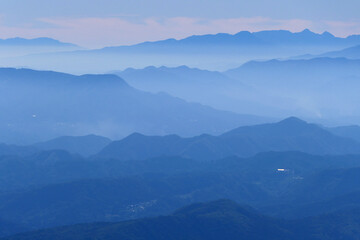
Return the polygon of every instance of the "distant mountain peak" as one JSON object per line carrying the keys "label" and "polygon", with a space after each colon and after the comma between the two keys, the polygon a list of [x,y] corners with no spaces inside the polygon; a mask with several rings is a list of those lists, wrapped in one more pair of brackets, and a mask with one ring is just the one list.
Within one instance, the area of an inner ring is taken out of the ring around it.
{"label": "distant mountain peak", "polygon": [[291,125],[298,124],[308,124],[307,122],[299,118],[295,117],[292,116],[292,117],[287,118],[279,122],[279,124],[293,124]]}
{"label": "distant mountain peak", "polygon": [[252,33],[248,31],[241,31],[237,33],[233,36],[239,36],[252,35]]}
{"label": "distant mountain peak", "polygon": [[300,33],[313,33],[311,34],[315,33],[310,30],[306,28],[307,29],[305,29]]}
{"label": "distant mountain peak", "polygon": [[41,37],[37,38],[29,39],[18,37],[13,37],[15,38],[1,39],[0,40],[0,45],[17,46],[60,46],[65,47],[63,46],[70,47],[78,47],[77,45],[70,43],[62,42],[58,40],[52,38],[46,37]]}
{"label": "distant mountain peak", "polygon": [[327,31],[326,31],[322,33],[322,36],[329,37],[336,37],[334,35]]}

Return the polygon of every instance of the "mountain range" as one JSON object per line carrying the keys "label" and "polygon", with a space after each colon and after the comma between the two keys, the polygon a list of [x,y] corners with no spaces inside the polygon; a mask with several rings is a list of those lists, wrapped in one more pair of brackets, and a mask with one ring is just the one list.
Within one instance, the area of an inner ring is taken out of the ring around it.
{"label": "mountain range", "polygon": [[57,40],[51,38],[41,37],[43,38],[28,39],[20,38],[18,37],[16,38],[0,39],[0,46],[54,46],[59,47],[63,46],[72,47],[78,47],[74,44],[61,42]]}
{"label": "mountain range", "polygon": [[[276,31],[247,32],[194,36],[183,39],[170,39],[127,46],[116,46],[99,49],[84,49],[76,45],[49,38],[27,39],[17,38],[0,40],[0,100],[0,239],[8,240],[89,239],[97,240],[124,239],[132,240],[165,239],[201,239],[360,240],[360,126],[356,125],[360,120],[359,94],[360,82],[359,34],[342,38],[327,32],[319,34],[306,29],[302,32]],[[31,69],[51,69],[45,71]]]}
{"label": "mountain range", "polygon": [[325,52],[336,51],[360,44],[359,36],[356,35],[343,38],[336,37],[327,32],[320,34],[314,33],[308,30],[296,33],[280,30],[274,31],[265,31],[252,33],[248,32],[240,32],[234,35],[221,33],[212,35],[191,36],[187,38],[178,40],[174,39],[170,39],[153,42],[146,42],[129,46],[122,46],[108,47],[101,49],[77,51],[58,53],[47,53],[0,60],[4,66],[13,67],[25,66],[29,68],[42,69],[69,72],[77,74],[107,72],[117,69],[122,69],[130,67],[137,68],[143,68],[147,66],[166,66],[171,67],[185,65],[192,67],[215,70],[224,70],[238,66],[250,60],[260,59],[288,58],[293,56],[309,54],[317,55]]}
{"label": "mountain range", "polygon": [[104,137],[93,135],[88,135],[86,136],[66,136],[60,137],[47,141],[34,144],[33,147],[43,151],[56,150],[63,150],[75,154],[79,154],[85,157],[92,155],[97,153],[110,143],[112,141],[109,139]]}
{"label": "mountain range", "polygon": [[221,72],[204,70],[195,68],[190,68],[186,66],[181,66],[172,68],[163,66],[159,67],[150,66],[143,69],[136,69],[130,68],[123,71],[112,71],[111,73],[115,74],[125,79],[132,86],[138,89],[154,93],[165,92],[188,101],[196,102],[216,108],[240,113],[248,111],[249,113],[254,112],[265,114],[278,111],[264,103],[258,103],[255,97],[256,93],[256,89],[247,86],[240,80],[236,80],[232,79]]}
{"label": "mountain range", "polygon": [[360,59],[360,45],[357,45],[343,49],[335,51],[326,52],[318,55],[311,55],[311,54],[295,57],[295,59],[306,59],[322,57],[339,58],[358,59]]}
{"label": "mountain range", "polygon": [[206,160],[217,159],[236,155],[244,157],[253,155],[260,152],[273,151],[300,151],[315,154],[341,154],[360,153],[360,144],[352,139],[339,137],[330,133],[319,126],[313,124],[309,124],[297,118],[289,118],[277,123],[237,128],[218,136],[202,135],[190,138],[182,138],[176,135],[160,136],[147,136],[135,133],[122,140],[112,142],[97,155],[99,157],[109,157],[124,160],[142,160],[155,157],[166,156],[180,156],[200,160]]}
{"label": "mountain range", "polygon": [[[4,221],[17,223],[23,229],[33,230],[74,224],[96,222],[113,222],[169,214],[177,208],[196,202],[210,201],[222,198],[226,198],[256,207],[262,212],[279,217],[299,218],[359,207],[354,197],[360,191],[359,178],[360,156],[356,155],[317,156],[299,152],[264,152],[248,158],[230,157],[208,161],[185,158],[178,156],[171,157],[167,156],[135,161],[102,156],[94,156],[86,158],[60,150],[40,151],[40,152],[26,156],[6,155],[0,156],[0,215]],[[256,127],[258,137],[253,139],[265,141],[267,136],[279,134],[275,144],[282,144],[281,137],[286,136],[286,140],[293,144],[296,138],[301,139],[297,145],[306,148],[309,144],[321,148],[328,147],[327,151],[331,152],[338,149],[348,139],[336,138],[322,128],[314,125],[302,127],[297,132],[304,132],[295,138],[279,131],[285,129],[293,134],[294,130],[287,129],[291,126],[288,119],[285,123]],[[255,133],[254,129],[246,128],[235,131],[229,135]],[[339,147],[334,149],[334,139],[339,143]],[[330,207],[315,208],[321,203]],[[198,153],[208,150],[199,146]],[[163,149],[170,148],[164,143]],[[296,125],[299,120],[293,119]],[[160,148],[153,147],[156,152]],[[236,142],[234,137],[231,142]]]}
{"label": "mountain range", "polygon": [[220,200],[213,202],[195,204],[182,208],[175,212],[171,215],[116,223],[97,223],[77,225],[38,231],[18,235],[13,237],[4,238],[10,240],[20,240],[77,239],[91,239],[108,240],[117,238],[122,239],[136,240],[145,239],[192,239],[196,240],[211,239],[281,239],[320,239],[324,240],[331,239],[347,239],[352,240],[358,239],[359,231],[358,229],[360,220],[358,216],[359,210],[355,210],[337,213],[293,221],[285,221],[265,216],[248,207],[239,205],[234,202],[227,200]]}
{"label": "mountain range", "polygon": [[154,93],[165,92],[177,97],[221,109],[239,113],[247,113],[277,118],[282,118],[293,115],[332,125],[345,125],[352,124],[360,119],[360,110],[351,102],[359,97],[356,91],[359,86],[360,78],[360,61],[355,59],[337,58],[323,58],[287,60],[252,61],[230,70],[223,72],[204,70],[182,66],[173,68],[165,67],[149,67],[142,69],[127,69],[123,71],[115,71],[111,72],[125,79],[131,85],[139,89]]}
{"label": "mountain range", "polygon": [[2,97],[0,101],[0,110],[7,113],[0,116],[0,128],[2,132],[1,141],[8,143],[20,143],[25,144],[37,142],[61,136],[65,136],[95,134],[118,139],[133,132],[161,135],[175,133],[186,136],[196,135],[206,132],[214,134],[219,134],[240,125],[247,125],[267,121],[263,118],[244,114],[244,115],[221,111],[195,103],[190,103],[166,94],[153,94],[137,90],[131,87],[122,79],[114,75],[86,75],[78,76],[55,72],[21,69],[1,68],[0,73],[0,93]]}
{"label": "mountain range", "polygon": [[[320,201],[332,201],[360,191],[360,186],[357,180],[360,166],[359,156],[315,156],[297,152],[273,153],[263,153],[251,158],[231,158],[208,162],[200,162],[187,159],[166,157],[141,161],[130,161],[126,162],[100,159],[93,161],[84,160],[61,152],[45,152],[31,158],[19,160],[12,158],[1,158],[0,165],[2,181],[0,200],[0,214],[7,222],[16,222],[25,229],[36,229],[98,221],[111,222],[167,214],[184,205],[198,202],[227,198],[258,207],[264,212],[282,217],[292,216],[313,216],[317,214],[328,213],[330,209],[320,208],[313,212],[311,207]],[[331,205],[332,210],[348,209],[359,204],[355,202],[351,205],[343,200],[344,204]],[[297,215],[298,209],[309,209]],[[278,168],[285,168],[286,172],[278,172]],[[304,193],[317,191],[313,196]],[[342,187],[344,183],[350,183],[346,188]],[[334,176],[345,180],[339,182]],[[280,204],[283,209],[277,211]]]}
{"label": "mountain range", "polygon": [[355,89],[359,88],[360,71],[359,71],[360,61],[341,58],[315,58],[304,60],[285,60],[253,61],[245,64],[237,68],[223,72],[226,76],[240,81],[244,84],[257,90],[258,101],[272,103],[274,107],[282,107],[284,111],[297,111],[296,116],[304,116],[315,119],[326,119],[336,124],[351,124],[357,121],[360,115],[360,111],[356,105],[352,104],[354,100],[359,99]]}
{"label": "mountain range", "polygon": [[230,50],[232,46],[236,46],[240,48],[258,46],[256,47],[271,46],[275,46],[280,45],[285,47],[290,46],[338,46],[342,47],[347,46],[353,46],[360,43],[360,35],[354,35],[344,38],[336,37],[329,32],[325,32],[321,34],[314,33],[307,29],[306,29],[301,32],[294,33],[286,30],[278,30],[254,32],[243,31],[235,34],[228,34],[224,33],[204,35],[195,35],[179,40],[173,39],[151,42],[146,42],[131,46],[106,47],[102,51],[130,51],[134,50],[143,52],[147,51],[151,52],[154,51],[158,52],[165,51],[177,51],[181,50],[185,51],[189,51],[191,46],[197,46],[196,53],[201,53],[210,46],[217,48],[210,51],[226,50]]}
{"label": "mountain range", "polygon": [[0,44],[1,58],[6,59],[14,57],[19,57],[31,54],[36,54],[54,52],[72,51],[79,50],[83,50],[83,48],[74,44],[70,43],[65,43],[51,38],[43,37],[41,38],[27,39],[16,37],[17,38],[0,39]]}

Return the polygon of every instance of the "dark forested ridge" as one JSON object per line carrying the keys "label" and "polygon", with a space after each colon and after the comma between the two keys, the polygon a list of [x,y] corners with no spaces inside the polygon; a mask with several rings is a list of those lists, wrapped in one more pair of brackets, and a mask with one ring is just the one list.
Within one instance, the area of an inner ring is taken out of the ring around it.
{"label": "dark forested ridge", "polygon": [[[263,239],[265,233],[272,239],[357,239],[359,221],[358,217],[360,184],[360,165],[359,144],[355,127],[327,128],[292,117],[278,122],[237,128],[219,135],[202,135],[190,138],[183,138],[176,135],[158,136],[147,136],[140,134],[133,134],[119,141],[113,141],[99,136],[63,137],[30,146],[2,145],[0,155],[0,236],[4,237],[27,231],[37,231],[15,236],[9,239],[111,239],[115,236],[127,239],[159,239],[177,235],[181,239],[188,239],[190,235],[195,239],[218,239],[221,235],[225,239],[232,239],[235,235],[253,239]],[[218,199],[230,199],[230,201],[221,201],[187,207],[172,214],[175,210],[194,203],[214,201]],[[238,206],[232,201],[253,207],[255,210]]]}
{"label": "dark forested ridge", "polygon": [[214,202],[197,204],[191,205],[180,209],[171,215],[116,223],[98,223],[78,225],[64,227],[27,233],[4,239],[13,240],[23,240],[78,239],[95,239],[99,240],[122,239],[133,240],[148,239],[192,239],[196,240],[213,239],[276,239],[280,240],[289,239],[320,239],[324,240],[341,239],[358,239],[359,233],[358,227],[360,223],[359,210],[339,212],[333,214],[293,221],[288,221],[280,220],[264,216],[250,208],[238,205],[232,201],[226,200],[220,200]]}
{"label": "dark forested ridge", "polygon": [[[227,198],[256,207],[269,214],[283,217],[308,216],[344,209],[360,205],[356,202],[337,201],[341,204],[333,204],[331,208],[319,208],[315,212],[313,205],[320,201],[331,201],[360,191],[358,178],[360,166],[360,157],[356,155],[340,156],[316,156],[298,152],[276,152],[262,153],[250,158],[231,157],[214,161],[200,161],[177,157],[165,157],[134,161],[121,161],[114,159],[87,159],[58,150],[39,153],[26,158],[14,157],[3,157],[0,163],[1,177],[0,214],[4,220],[17,223],[28,229],[38,229],[73,224],[110,221],[110,222],[168,214],[178,208],[191,203]],[[311,196],[307,192],[315,192]],[[299,214],[300,209],[305,209]]]}
{"label": "dark forested ridge", "polygon": [[[295,219],[340,211],[346,211],[360,206],[356,200],[360,191],[360,155],[356,155],[360,149],[355,135],[348,135],[347,126],[339,129],[326,128],[292,117],[276,123],[237,128],[218,136],[203,135],[192,138],[182,138],[176,135],[148,137],[140,134],[133,134],[122,140],[112,142],[108,139],[96,136],[74,137],[64,137],[28,147],[3,145],[0,157],[0,216],[5,222],[16,223],[20,228],[13,233],[19,232],[23,229],[33,230],[74,224],[98,222],[114,222],[169,214],[176,209],[195,202],[203,202],[226,198],[254,207],[260,212],[277,217]],[[85,157],[97,151],[101,152],[89,157]]]}

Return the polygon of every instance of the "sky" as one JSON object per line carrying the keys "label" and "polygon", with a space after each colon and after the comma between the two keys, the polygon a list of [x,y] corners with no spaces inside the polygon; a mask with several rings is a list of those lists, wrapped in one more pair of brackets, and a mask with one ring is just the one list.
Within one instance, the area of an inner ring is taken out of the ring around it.
{"label": "sky", "polygon": [[360,0],[217,0],[79,0],[0,0],[0,38],[22,37],[26,38],[51,37],[62,41],[74,43],[87,48],[98,48],[106,46],[125,45],[170,38],[183,38],[191,35],[210,34],[224,32],[233,34],[243,30],[254,31],[283,29],[297,32],[306,28],[319,33],[328,31],[337,36],[346,36],[354,34],[360,34]]}

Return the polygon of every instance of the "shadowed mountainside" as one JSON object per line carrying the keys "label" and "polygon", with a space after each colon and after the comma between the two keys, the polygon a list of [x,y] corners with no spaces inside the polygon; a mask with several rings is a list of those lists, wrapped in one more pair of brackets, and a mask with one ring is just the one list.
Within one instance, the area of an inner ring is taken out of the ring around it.
{"label": "shadowed mountainside", "polygon": [[276,239],[280,240],[289,239],[320,239],[325,240],[346,239],[353,240],[358,239],[360,218],[359,220],[359,210],[335,213],[301,220],[284,222],[285,221],[267,217],[260,214],[250,208],[241,206],[229,200],[220,200],[218,201],[191,205],[183,208],[177,211],[172,215],[117,223],[98,223],[77,225],[45,230],[29,233],[22,234],[12,237],[4,238],[10,240],[34,240],[63,239],[87,239],[108,240],[116,238],[133,240],[148,239],[192,239],[197,240],[214,239]]}
{"label": "shadowed mountainside", "polygon": [[182,138],[176,135],[160,136],[146,136],[139,134],[133,134],[122,140],[113,142],[103,149],[97,156],[100,157],[110,157],[125,160],[142,160],[155,157],[164,156],[181,156],[201,160],[206,160],[217,159],[234,155],[241,156],[250,156],[260,152],[269,151],[300,151],[315,154],[341,154],[358,153],[360,150],[360,144],[353,140],[336,136],[316,125],[307,123],[297,118],[289,118],[277,123],[260,125],[238,128],[218,136],[204,135],[191,138]]}

